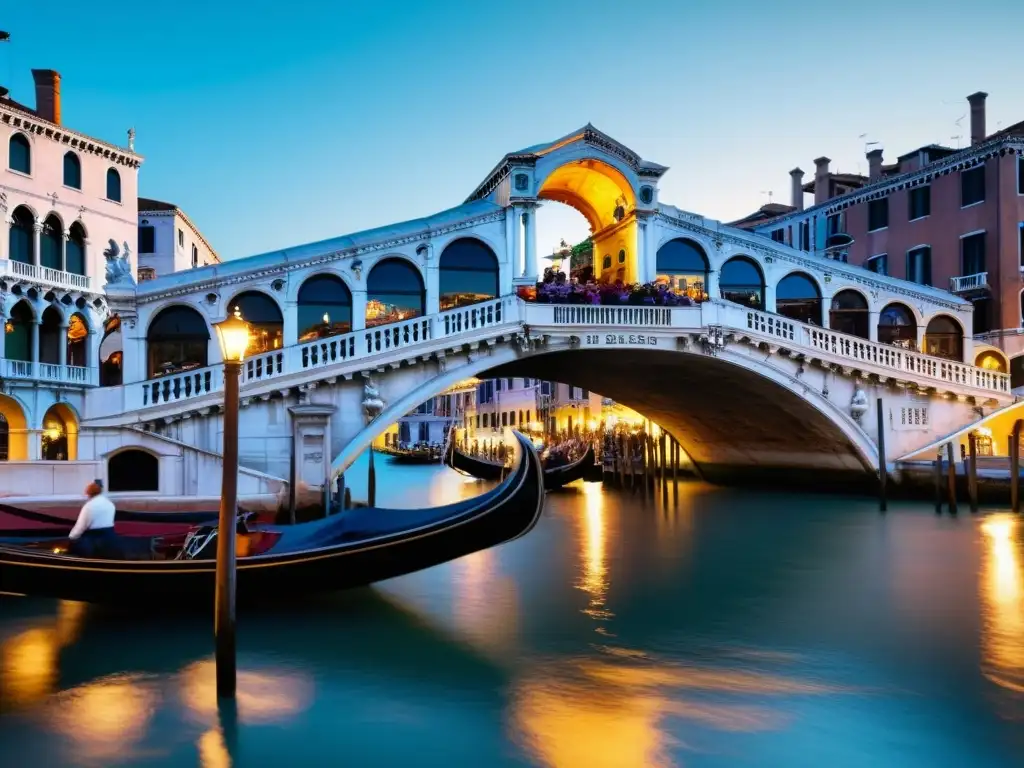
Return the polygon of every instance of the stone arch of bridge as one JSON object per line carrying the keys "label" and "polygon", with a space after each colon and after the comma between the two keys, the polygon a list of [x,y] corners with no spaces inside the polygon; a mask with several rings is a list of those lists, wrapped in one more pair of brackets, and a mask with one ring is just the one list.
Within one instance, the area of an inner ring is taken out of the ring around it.
{"label": "stone arch of bridge", "polygon": [[332,464],[332,477],[344,471],[387,427],[421,403],[465,379],[515,376],[566,382],[609,397],[641,413],[660,425],[681,444],[706,479],[728,482],[739,467],[757,471],[813,466],[825,471],[866,477],[877,465],[877,450],[872,438],[835,403],[786,372],[763,362],[755,362],[724,349],[711,356],[681,350],[566,348],[524,354],[509,344],[466,364],[448,369],[408,390],[346,444]]}

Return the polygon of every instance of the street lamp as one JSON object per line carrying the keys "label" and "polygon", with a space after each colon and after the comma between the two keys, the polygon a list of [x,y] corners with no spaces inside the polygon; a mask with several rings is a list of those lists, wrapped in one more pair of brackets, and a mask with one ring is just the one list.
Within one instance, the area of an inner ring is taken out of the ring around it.
{"label": "street lamp", "polygon": [[224,368],[224,434],[222,488],[219,518],[216,567],[215,619],[216,668],[217,696],[223,698],[234,698],[236,689],[235,597],[236,593],[236,528],[238,460],[239,377],[245,353],[250,343],[251,326],[242,319],[239,309],[235,307],[233,313],[225,320],[215,325],[222,353]]}

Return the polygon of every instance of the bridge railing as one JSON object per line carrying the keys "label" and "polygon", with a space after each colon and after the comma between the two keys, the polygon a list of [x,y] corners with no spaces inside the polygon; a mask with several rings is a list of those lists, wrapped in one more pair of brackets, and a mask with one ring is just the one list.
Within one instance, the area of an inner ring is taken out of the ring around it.
{"label": "bridge railing", "polygon": [[701,306],[677,307],[665,307],[634,305],[611,306],[605,305],[554,305],[528,302],[524,303],[525,309],[524,319],[533,324],[596,326],[594,325],[654,328],[665,328],[684,327],[691,324],[700,325]]}
{"label": "bridge railing", "polygon": [[[901,373],[961,387],[969,387],[1000,394],[1010,394],[1010,378],[1008,374],[983,369],[966,363],[949,360],[803,323],[760,311],[738,308],[745,316],[739,324],[735,320],[722,324],[744,329],[763,336],[778,340],[781,346],[791,345],[794,350],[808,348],[835,358],[838,363],[854,366],[865,364],[891,372],[896,376]],[[724,315],[736,314],[735,310]]]}

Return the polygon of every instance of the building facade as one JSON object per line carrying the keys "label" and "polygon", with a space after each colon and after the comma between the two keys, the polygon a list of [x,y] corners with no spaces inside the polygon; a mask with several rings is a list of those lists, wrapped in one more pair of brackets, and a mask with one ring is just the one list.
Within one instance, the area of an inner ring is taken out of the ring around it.
{"label": "building facade", "polygon": [[63,125],[59,74],[51,70],[34,70],[35,108],[14,100],[4,88],[0,97],[0,144],[4,151],[0,181],[0,308],[5,330],[0,336],[0,457],[8,459],[66,460],[77,458],[77,426],[84,409],[85,393],[99,384],[99,346],[110,313],[103,287],[107,281],[108,258],[130,256],[136,245],[138,171],[143,159],[133,149],[131,131],[127,148],[90,137]]}
{"label": "building facade", "polygon": [[[814,179],[805,185],[801,168],[791,171],[792,205],[763,210],[734,224],[798,249],[860,266],[876,273],[948,290],[972,302],[974,310],[971,332],[979,343],[979,363],[1004,371],[1007,364],[998,354],[984,354],[990,345],[1001,349],[1010,360],[1015,388],[1024,385],[1024,138],[1024,121],[992,134],[986,133],[985,92],[970,95],[971,145],[960,150],[930,144],[899,156],[896,163],[885,165],[881,148],[867,152],[868,177],[832,173],[829,157],[815,159]],[[891,325],[901,324],[907,319],[895,314],[885,319]],[[805,193],[814,195],[814,205],[804,207]]]}
{"label": "building facade", "polygon": [[182,209],[175,204],[147,198],[138,198],[138,282],[144,282],[166,274],[220,263],[220,258],[200,231]]}

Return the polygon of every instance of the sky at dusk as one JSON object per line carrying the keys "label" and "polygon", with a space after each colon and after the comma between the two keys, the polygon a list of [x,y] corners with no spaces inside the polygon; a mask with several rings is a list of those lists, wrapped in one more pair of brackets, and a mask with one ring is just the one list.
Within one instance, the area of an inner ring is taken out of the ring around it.
{"label": "sky at dusk", "polygon": [[[647,159],[670,167],[660,184],[660,201],[727,221],[747,214],[769,199],[789,203],[789,170],[798,165],[811,175],[815,156],[829,155],[833,169],[866,173],[865,141],[880,141],[887,161],[924,144],[969,144],[968,93],[987,91],[989,132],[1024,119],[1023,3],[1012,0],[978,0],[965,6],[882,3],[737,2],[522,0],[518,2],[203,2],[180,0],[172,5],[56,2],[7,4],[0,23],[13,39],[0,48],[0,80],[21,103],[35,104],[30,68],[54,68],[61,73],[64,124],[105,141],[125,145],[127,128],[136,128],[136,149],[146,158],[140,172],[140,194],[180,204],[223,258],[240,257],[419,217],[460,204],[506,152],[551,140],[590,122]],[[547,253],[563,238],[575,243],[588,233],[581,214],[549,202],[538,218],[539,251]]]}

